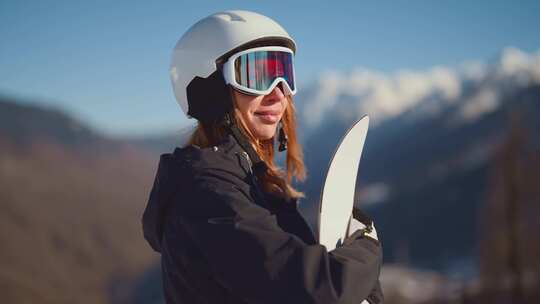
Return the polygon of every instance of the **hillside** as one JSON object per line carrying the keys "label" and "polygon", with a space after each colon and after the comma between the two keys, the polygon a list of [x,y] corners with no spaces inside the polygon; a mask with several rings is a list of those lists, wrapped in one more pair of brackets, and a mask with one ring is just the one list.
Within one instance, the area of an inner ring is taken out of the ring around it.
{"label": "hillside", "polygon": [[0,103],[0,235],[0,287],[3,303],[104,303],[121,301],[130,287],[131,281],[146,269],[156,258],[142,239],[140,219],[153,178],[153,171],[158,161],[124,143],[114,141],[101,137],[59,111],[31,106],[24,106],[4,99]]}

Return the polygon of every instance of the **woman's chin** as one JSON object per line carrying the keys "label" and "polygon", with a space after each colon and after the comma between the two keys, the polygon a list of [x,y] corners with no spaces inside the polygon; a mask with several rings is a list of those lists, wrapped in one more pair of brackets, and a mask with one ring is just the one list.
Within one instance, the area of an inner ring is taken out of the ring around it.
{"label": "woman's chin", "polygon": [[260,140],[266,140],[270,139],[275,136],[276,130],[275,126],[270,127],[270,125],[268,128],[264,128],[259,130],[258,129],[255,135]]}

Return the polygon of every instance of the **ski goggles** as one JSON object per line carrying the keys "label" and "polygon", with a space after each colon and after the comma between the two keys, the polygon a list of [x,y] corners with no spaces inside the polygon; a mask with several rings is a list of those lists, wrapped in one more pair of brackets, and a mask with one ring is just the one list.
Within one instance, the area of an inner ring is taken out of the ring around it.
{"label": "ski goggles", "polygon": [[268,46],[254,48],[242,51],[231,56],[223,65],[223,71],[225,82],[237,89],[248,94],[257,95],[266,95],[270,93],[278,83],[283,83],[284,95],[294,95],[296,91],[293,62],[294,53],[288,47]]}

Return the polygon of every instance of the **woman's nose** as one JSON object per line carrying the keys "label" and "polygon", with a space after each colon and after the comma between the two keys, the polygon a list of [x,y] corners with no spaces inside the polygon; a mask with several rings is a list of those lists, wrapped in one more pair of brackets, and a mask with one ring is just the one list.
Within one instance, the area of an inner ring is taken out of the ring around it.
{"label": "woman's nose", "polygon": [[280,100],[285,97],[284,96],[282,85],[281,81],[280,83],[277,84],[269,95],[269,97],[272,97],[278,100]]}

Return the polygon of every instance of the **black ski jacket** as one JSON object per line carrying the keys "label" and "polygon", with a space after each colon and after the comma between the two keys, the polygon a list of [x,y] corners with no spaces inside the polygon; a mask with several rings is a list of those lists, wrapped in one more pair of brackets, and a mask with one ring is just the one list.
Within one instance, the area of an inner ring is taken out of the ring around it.
{"label": "black ski jacket", "polygon": [[364,298],[373,303],[382,303],[382,298],[378,279],[382,258],[381,247],[377,241],[357,233],[346,239],[345,245],[329,252],[322,245],[318,245],[311,230],[297,210],[296,201],[287,201],[262,192],[258,183],[252,172],[251,163],[247,155],[232,136],[228,136],[220,145],[203,149],[192,146],[176,148],[172,154],[162,154],[149,201],[143,216],[144,236],[153,249],[161,253],[161,261],[164,293],[167,303],[265,303],[272,304],[343,303],[360,304]]}

